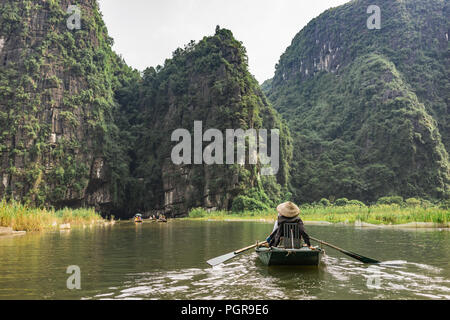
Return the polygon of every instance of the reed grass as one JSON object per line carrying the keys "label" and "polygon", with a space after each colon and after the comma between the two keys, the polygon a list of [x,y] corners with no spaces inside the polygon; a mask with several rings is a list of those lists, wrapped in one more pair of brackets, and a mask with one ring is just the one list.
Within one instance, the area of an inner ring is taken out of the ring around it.
{"label": "reed grass", "polygon": [[39,231],[52,228],[64,224],[69,223],[74,225],[83,224],[90,224],[102,220],[102,217],[92,209],[87,209],[83,208],[74,210],[65,208],[61,210],[33,208],[15,201],[10,201],[2,200],[0,203],[0,226],[7,227],[11,227],[17,231]]}
{"label": "reed grass", "polygon": [[[388,205],[359,206],[355,205],[339,206],[313,206],[301,207],[301,218],[305,221],[325,221],[333,223],[347,223],[352,224],[358,221],[372,224],[383,225],[407,224],[413,222],[427,222],[434,223],[438,225],[447,225],[450,221],[450,210],[437,207],[416,207],[401,206],[392,204]],[[247,211],[239,213],[235,213],[224,211],[213,211],[209,212],[201,208],[197,208],[190,211],[188,219],[203,220],[266,220],[271,221],[275,219],[277,214],[275,209],[259,212],[251,212]]]}

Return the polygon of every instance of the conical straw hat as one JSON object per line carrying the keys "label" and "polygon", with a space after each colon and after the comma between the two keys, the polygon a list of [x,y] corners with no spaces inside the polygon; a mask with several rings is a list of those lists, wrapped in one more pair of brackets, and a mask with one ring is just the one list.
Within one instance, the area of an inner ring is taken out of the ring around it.
{"label": "conical straw hat", "polygon": [[288,201],[277,206],[277,211],[280,215],[285,217],[290,218],[297,216],[299,214],[300,210],[295,204],[289,201]]}

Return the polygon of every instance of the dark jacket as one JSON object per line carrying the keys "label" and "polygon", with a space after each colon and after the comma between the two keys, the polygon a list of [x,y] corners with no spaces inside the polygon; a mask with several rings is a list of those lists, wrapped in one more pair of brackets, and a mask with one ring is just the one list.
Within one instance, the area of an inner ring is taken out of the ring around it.
{"label": "dark jacket", "polygon": [[280,240],[282,236],[283,231],[283,227],[285,223],[298,223],[300,236],[309,247],[310,245],[310,239],[308,235],[305,231],[303,222],[298,216],[293,218],[287,218],[279,215],[278,220],[278,225],[277,229],[273,231],[271,235],[269,236],[268,241],[269,245],[275,247],[280,243]]}

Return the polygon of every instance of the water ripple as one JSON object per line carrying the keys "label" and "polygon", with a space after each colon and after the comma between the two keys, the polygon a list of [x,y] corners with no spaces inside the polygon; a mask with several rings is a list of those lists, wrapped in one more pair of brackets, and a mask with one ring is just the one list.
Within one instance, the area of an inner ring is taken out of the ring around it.
{"label": "water ripple", "polygon": [[[420,299],[448,299],[450,295],[450,281],[439,275],[442,269],[424,264],[404,261],[387,261],[377,265],[368,266],[345,258],[324,257],[324,265],[316,269],[297,269],[269,268],[261,265],[254,254],[251,258],[244,256],[230,263],[204,269],[196,268],[179,270],[137,273],[131,273],[127,275],[131,280],[124,283],[122,288],[110,288],[112,291],[95,295],[93,299],[326,299],[334,296],[352,299],[356,298],[369,299],[390,299],[400,294],[406,297]],[[373,281],[372,286],[368,285],[369,280]]]}

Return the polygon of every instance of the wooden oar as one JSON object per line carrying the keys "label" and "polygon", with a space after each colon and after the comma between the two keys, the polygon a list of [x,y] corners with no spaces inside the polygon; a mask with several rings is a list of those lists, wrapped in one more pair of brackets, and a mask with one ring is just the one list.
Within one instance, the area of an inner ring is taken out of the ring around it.
{"label": "wooden oar", "polygon": [[333,245],[321,240],[311,237],[309,238],[311,239],[318,242],[335,249],[351,257],[364,263],[370,264],[374,264],[379,263],[381,262],[376,260],[348,251]]}
{"label": "wooden oar", "polygon": [[218,257],[208,260],[207,263],[212,266],[215,266],[231,259],[244,252],[256,247],[257,245],[261,245],[267,243],[267,241],[263,241],[265,242],[256,243],[253,245],[237,250],[234,251]]}

